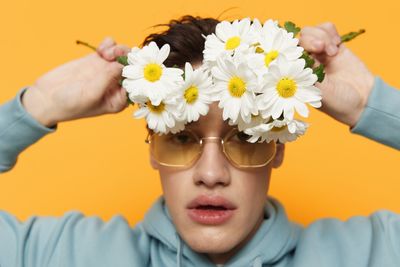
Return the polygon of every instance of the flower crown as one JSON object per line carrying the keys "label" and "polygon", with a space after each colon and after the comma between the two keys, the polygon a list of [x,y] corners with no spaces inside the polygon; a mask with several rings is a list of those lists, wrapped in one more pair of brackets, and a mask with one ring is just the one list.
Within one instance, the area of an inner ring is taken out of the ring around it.
{"label": "flower crown", "polygon": [[268,20],[263,24],[256,19],[245,18],[231,22],[223,21],[216,25],[215,33],[205,36],[205,46],[202,65],[196,69],[187,61],[183,70],[175,67],[166,67],[163,63],[170,53],[170,46],[166,44],[159,48],[154,41],[141,48],[135,47],[120,62],[124,64],[122,86],[126,91],[131,102],[138,104],[139,109],[134,113],[134,117],[146,119],[149,128],[159,134],[176,133],[184,129],[186,124],[198,120],[200,115],[205,116],[209,110],[209,104],[214,101],[218,101],[218,107],[223,109],[223,120],[228,120],[230,125],[237,125],[238,129],[249,135],[249,142],[267,142],[274,141],[283,143],[296,140],[298,136],[303,135],[308,127],[308,124],[295,118],[295,113],[306,118],[309,114],[308,105],[317,108],[321,107],[321,92],[314,84],[324,79],[323,65],[312,68],[315,62],[302,47],[298,45],[299,41],[295,36],[301,29],[289,21],[282,28],[277,21]]}

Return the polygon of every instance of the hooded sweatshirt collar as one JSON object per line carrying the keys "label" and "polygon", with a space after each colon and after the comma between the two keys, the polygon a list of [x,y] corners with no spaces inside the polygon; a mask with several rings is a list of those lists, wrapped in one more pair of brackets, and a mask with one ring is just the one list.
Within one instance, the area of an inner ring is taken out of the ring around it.
{"label": "hooded sweatshirt collar", "polygon": [[[241,267],[245,266],[260,267],[263,265],[272,265],[281,260],[288,254],[294,251],[296,245],[302,228],[298,225],[289,221],[283,207],[279,201],[272,197],[268,196],[264,208],[264,220],[257,232],[247,244],[223,266],[229,267]],[[175,253],[176,262],[175,267],[192,266],[204,267],[215,266],[205,255],[193,251],[180,237],[173,223],[169,212],[165,203],[164,197],[160,196],[146,214],[143,223],[144,230],[157,242],[162,243],[155,247],[159,250],[156,255],[161,257],[163,253],[168,254]]]}

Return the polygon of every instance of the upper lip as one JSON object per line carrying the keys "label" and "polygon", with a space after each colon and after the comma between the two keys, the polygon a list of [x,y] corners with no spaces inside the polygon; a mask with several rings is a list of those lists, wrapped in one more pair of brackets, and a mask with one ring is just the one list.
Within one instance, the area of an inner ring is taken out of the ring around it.
{"label": "upper lip", "polygon": [[237,208],[233,203],[229,201],[225,198],[219,195],[199,195],[199,196],[192,200],[186,208],[191,209],[196,208],[200,206],[205,206],[209,205],[214,206],[221,206],[227,209],[235,209]]}

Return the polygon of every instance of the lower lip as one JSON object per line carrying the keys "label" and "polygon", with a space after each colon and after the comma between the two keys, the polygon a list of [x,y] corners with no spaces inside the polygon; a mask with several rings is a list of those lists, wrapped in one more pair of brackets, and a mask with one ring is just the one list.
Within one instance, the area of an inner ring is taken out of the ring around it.
{"label": "lower lip", "polygon": [[202,209],[189,209],[188,212],[189,217],[194,221],[198,223],[210,225],[216,225],[221,224],[226,222],[233,216],[234,210],[222,210]]}

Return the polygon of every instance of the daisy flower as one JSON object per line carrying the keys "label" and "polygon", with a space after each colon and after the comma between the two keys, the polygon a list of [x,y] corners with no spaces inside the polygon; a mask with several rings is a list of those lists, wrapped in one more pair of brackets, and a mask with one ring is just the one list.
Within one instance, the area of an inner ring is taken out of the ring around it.
{"label": "daisy flower", "polygon": [[153,105],[149,98],[146,102],[138,103],[139,108],[134,114],[134,118],[145,118],[147,122],[148,127],[157,133],[166,133],[170,132],[174,133],[183,129],[184,125],[179,117],[180,111],[177,107],[177,99],[170,97],[160,102],[159,105]]}
{"label": "daisy flower", "polygon": [[219,100],[218,106],[223,109],[223,120],[231,119],[235,123],[240,115],[244,122],[249,123],[251,119],[251,114],[258,115],[255,93],[258,89],[257,77],[254,72],[251,71],[245,61],[241,60],[241,56],[238,52],[233,58],[229,56],[221,57],[217,60],[217,66],[214,66],[211,71],[214,78],[215,86],[214,90]]}
{"label": "daisy flower", "polygon": [[274,120],[268,123],[261,124],[255,127],[247,129],[243,132],[251,136],[248,141],[253,143],[258,142],[268,142],[272,141],[277,142],[284,143],[296,140],[299,136],[303,135],[308,127],[307,123],[297,120],[290,120],[285,119],[281,120]]}
{"label": "daisy flower", "polygon": [[251,114],[251,117],[250,122],[246,123],[239,115],[237,121],[235,121],[229,120],[228,124],[232,126],[237,125],[239,131],[244,131],[245,129],[252,128],[261,124],[269,120],[265,120],[260,114],[257,115]]}
{"label": "daisy flower", "polygon": [[189,123],[193,121],[197,121],[200,115],[206,115],[208,112],[212,97],[212,80],[209,74],[201,67],[195,70],[190,63],[185,63],[185,80],[183,84],[180,89],[180,93],[182,97],[182,105],[183,119]]}
{"label": "daisy flower", "polygon": [[293,61],[301,57],[304,49],[302,47],[298,46],[299,40],[293,37],[293,33],[288,32],[284,29],[279,28],[271,21],[267,21],[260,33],[260,36],[256,48],[255,53],[251,53],[251,57],[249,60],[249,66],[255,70],[260,75],[266,73],[271,63],[276,61],[278,58],[283,57],[288,61]]}
{"label": "daisy flower", "polygon": [[270,116],[274,119],[279,118],[283,112],[284,117],[291,120],[293,119],[295,109],[302,117],[308,117],[309,111],[305,103],[317,108],[321,107],[321,91],[316,87],[314,85],[317,80],[317,76],[313,73],[311,68],[305,68],[305,59],[298,59],[295,61],[288,62],[284,57],[278,59],[276,64],[271,65],[268,72],[265,76],[265,83],[262,89],[262,94],[257,96],[257,101],[258,107],[263,117],[266,118]]}
{"label": "daisy flower", "polygon": [[246,19],[232,21],[232,23],[225,21],[220,22],[216,27],[215,34],[211,34],[206,37],[204,53],[204,62],[215,62],[221,54],[233,55],[237,51],[243,51],[249,48],[252,43],[254,43],[255,38],[255,34],[252,30],[251,26],[251,22],[249,18],[244,18]]}
{"label": "daisy flower", "polygon": [[141,49],[133,48],[131,52],[128,55],[128,65],[123,68],[122,76],[127,78],[123,80],[122,85],[131,96],[134,102],[138,97],[138,103],[144,97],[148,97],[150,100],[152,105],[158,106],[165,97],[178,88],[179,84],[183,81],[182,75],[183,71],[177,68],[167,68],[163,63],[168,56],[171,48],[166,43],[160,50],[154,41],[147,46],[145,46]]}

